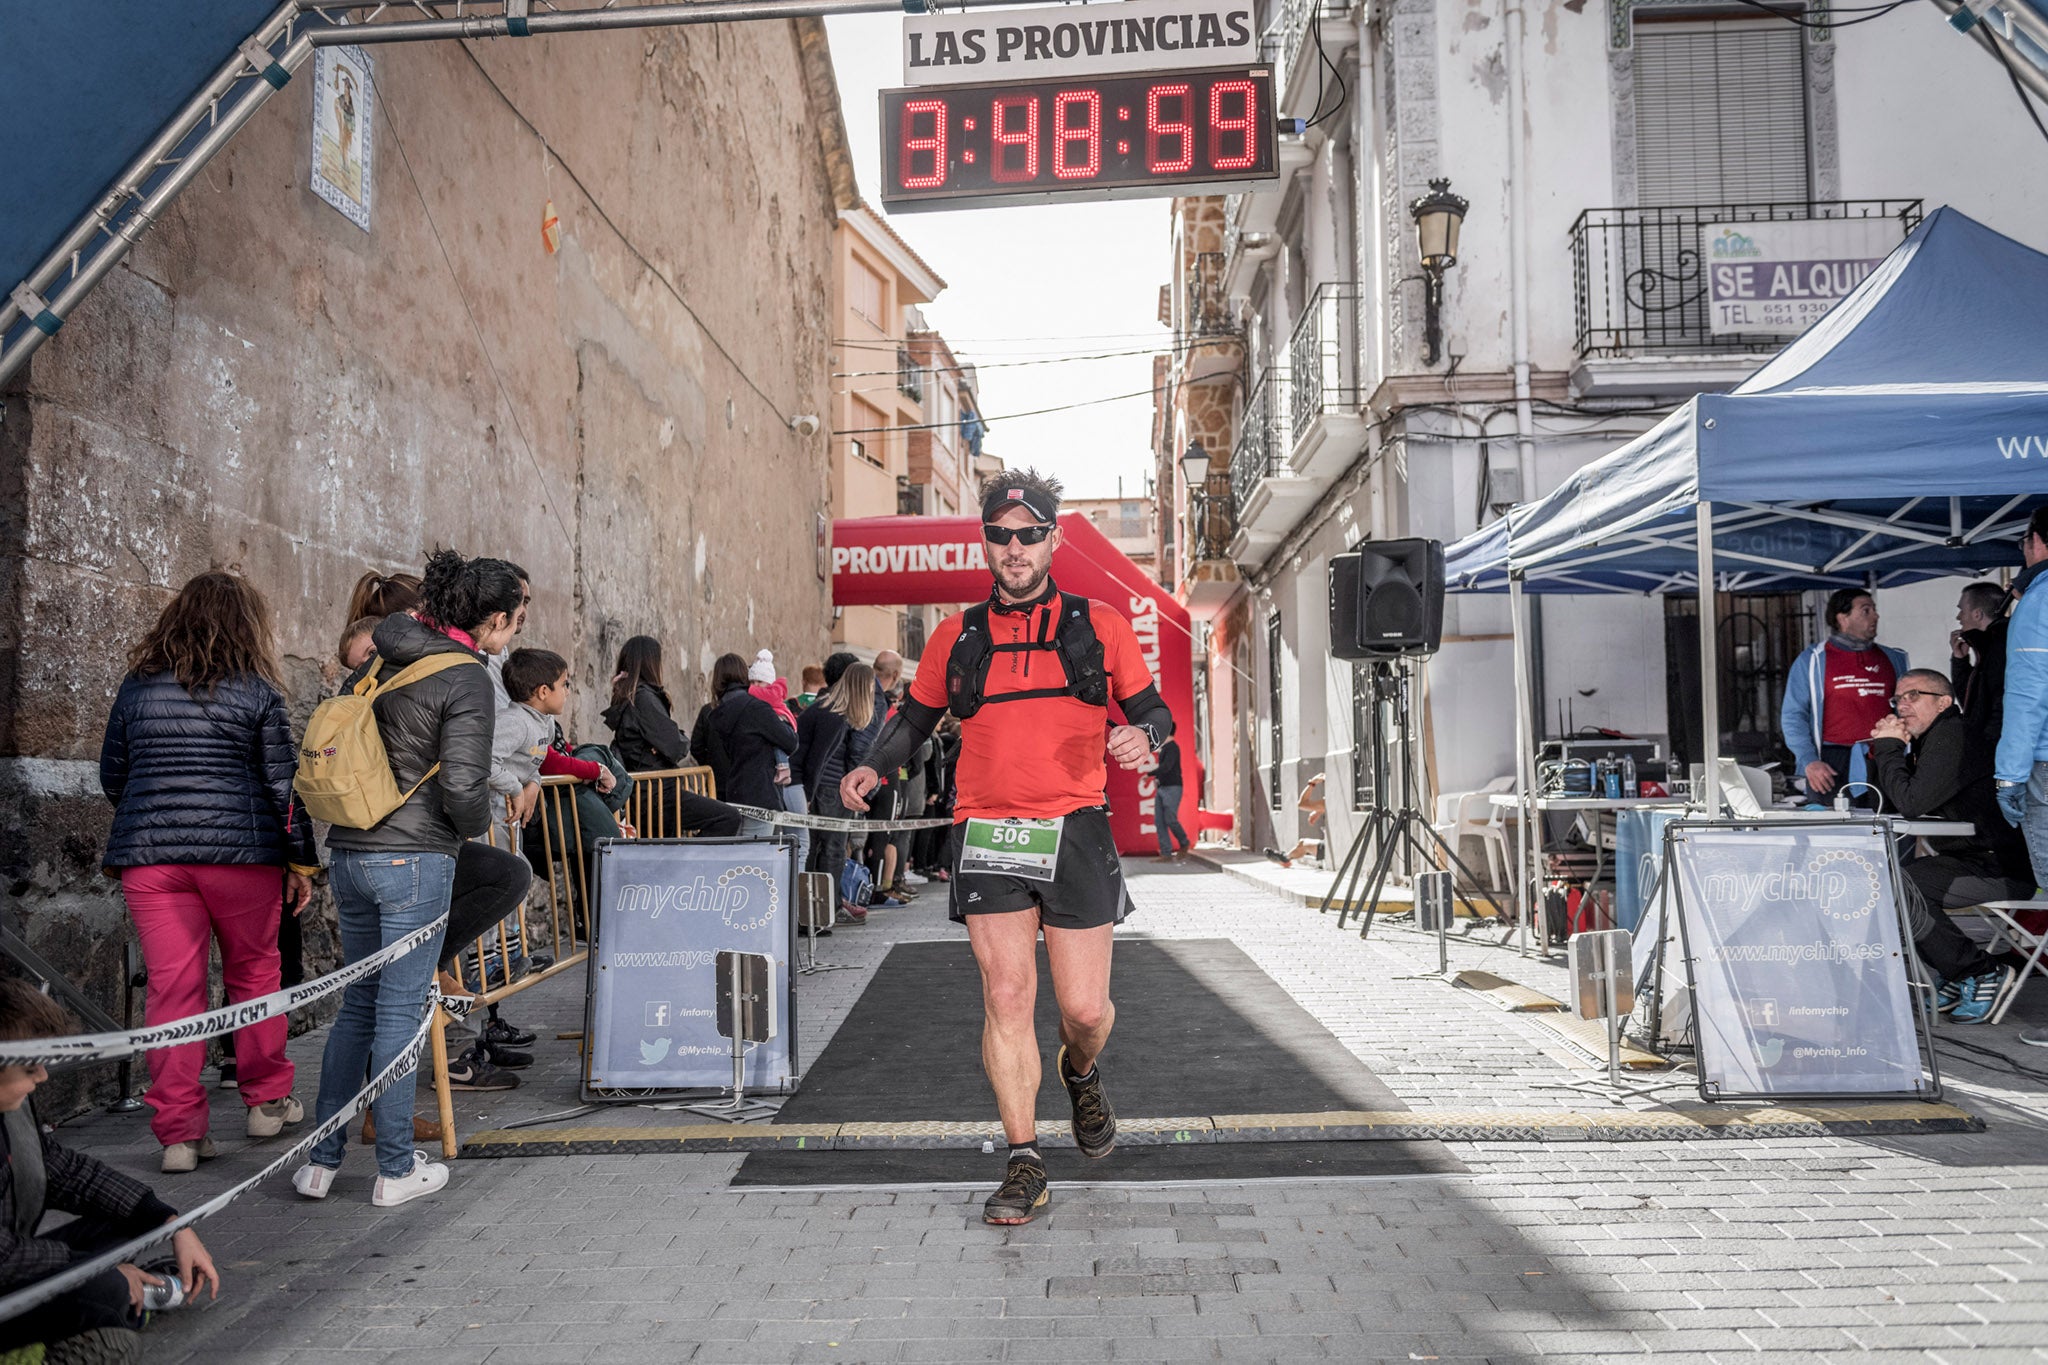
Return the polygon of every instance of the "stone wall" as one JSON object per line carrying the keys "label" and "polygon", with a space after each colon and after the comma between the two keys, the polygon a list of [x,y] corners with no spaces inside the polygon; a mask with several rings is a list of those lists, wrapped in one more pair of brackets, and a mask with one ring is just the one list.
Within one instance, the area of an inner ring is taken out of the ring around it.
{"label": "stone wall", "polygon": [[[468,44],[395,45],[375,50],[375,216],[366,233],[308,191],[312,63],[242,132],[10,388],[0,429],[0,854],[12,926],[107,1001],[127,934],[120,898],[97,869],[108,814],[93,767],[123,655],[179,582],[214,565],[239,568],[270,596],[300,718],[330,681],[349,588],[364,568],[412,568],[437,544],[516,559],[534,574],[535,604],[524,638],[573,660],[572,735],[596,740],[617,646],[634,632],[660,636],[686,729],[717,653],[773,647],[788,674],[824,653],[831,607],[814,540],[826,502],[825,440],[792,433],[789,416],[826,413],[834,179],[819,129],[838,125],[818,30],[765,23]],[[550,197],[563,224],[559,255],[546,254],[539,227]],[[330,958],[332,935],[315,930],[313,949]]]}

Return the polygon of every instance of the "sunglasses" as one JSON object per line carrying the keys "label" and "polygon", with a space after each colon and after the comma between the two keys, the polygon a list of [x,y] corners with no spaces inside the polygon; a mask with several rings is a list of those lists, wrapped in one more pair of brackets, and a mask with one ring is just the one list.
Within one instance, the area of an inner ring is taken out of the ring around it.
{"label": "sunglasses", "polygon": [[1007,546],[1019,539],[1026,545],[1038,545],[1046,540],[1055,528],[1045,525],[1037,525],[1018,528],[1011,528],[985,523],[982,528],[985,539],[998,546]]}

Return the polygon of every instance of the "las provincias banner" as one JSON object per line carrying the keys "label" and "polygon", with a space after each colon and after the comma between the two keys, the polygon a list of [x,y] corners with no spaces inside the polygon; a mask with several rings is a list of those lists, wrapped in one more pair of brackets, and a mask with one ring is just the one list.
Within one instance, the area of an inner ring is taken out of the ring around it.
{"label": "las provincias banner", "polygon": [[[835,605],[965,605],[987,599],[992,587],[978,517],[903,516],[836,520],[832,533],[833,597]],[[1126,556],[1085,516],[1067,512],[1058,519],[1063,541],[1054,556],[1052,575],[1060,589],[1107,603],[1130,621],[1162,698],[1172,712],[1180,745],[1184,785],[1179,820],[1192,838],[1196,832],[1201,773],[1193,741],[1194,709],[1190,618],[1177,601]],[[1110,763],[1108,787],[1112,828],[1120,853],[1156,853],[1155,783],[1150,771],[1133,773]],[[943,669],[945,660],[928,656],[919,666]],[[1122,721],[1121,712],[1112,707],[1114,722]]]}

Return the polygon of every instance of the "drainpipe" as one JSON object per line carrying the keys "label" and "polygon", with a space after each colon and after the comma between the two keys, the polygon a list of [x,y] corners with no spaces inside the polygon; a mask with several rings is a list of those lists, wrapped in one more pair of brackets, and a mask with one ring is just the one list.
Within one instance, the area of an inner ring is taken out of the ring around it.
{"label": "drainpipe", "polygon": [[1531,501],[1536,495],[1530,377],[1530,333],[1528,315],[1528,234],[1525,156],[1523,42],[1526,22],[1521,0],[1504,0],[1504,48],[1507,89],[1511,336],[1517,446],[1523,498]]}
{"label": "drainpipe", "polygon": [[1368,396],[1382,377],[1378,305],[1367,301],[1378,299],[1380,291],[1372,286],[1381,258],[1372,245],[1378,242],[1377,197],[1372,190],[1377,159],[1373,136],[1373,65],[1369,2],[1356,7],[1356,53],[1353,97],[1352,163],[1356,189],[1352,248],[1353,276],[1359,290],[1357,307],[1359,384],[1362,396]]}

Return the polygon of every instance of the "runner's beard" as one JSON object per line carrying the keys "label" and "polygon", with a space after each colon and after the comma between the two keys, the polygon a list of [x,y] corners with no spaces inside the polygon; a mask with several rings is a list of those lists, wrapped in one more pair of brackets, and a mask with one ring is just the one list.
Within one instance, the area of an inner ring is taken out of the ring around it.
{"label": "runner's beard", "polygon": [[1027,600],[1037,595],[1042,589],[1051,572],[1049,563],[1035,571],[1030,579],[1022,587],[1014,586],[1007,575],[1007,568],[999,560],[994,571],[996,583],[1004,594],[1019,601]]}

